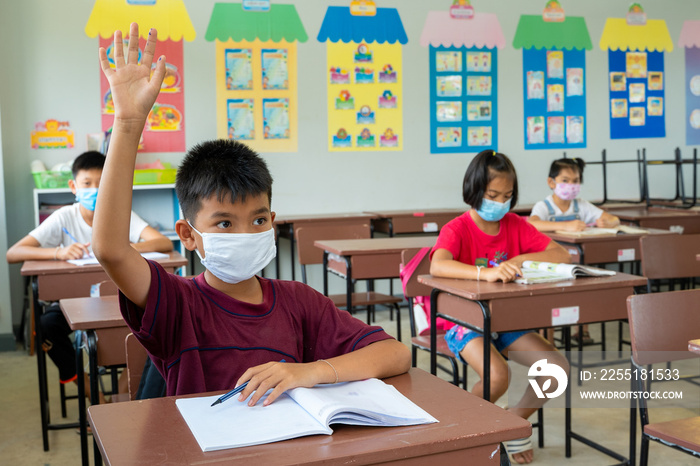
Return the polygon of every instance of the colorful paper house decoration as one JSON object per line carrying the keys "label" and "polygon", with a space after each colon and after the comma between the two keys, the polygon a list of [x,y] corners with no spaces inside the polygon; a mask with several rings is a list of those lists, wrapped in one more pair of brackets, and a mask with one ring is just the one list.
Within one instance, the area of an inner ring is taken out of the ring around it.
{"label": "colorful paper house decoration", "polygon": [[628,24],[627,18],[607,18],[599,45],[602,50],[608,50],[609,70],[610,122],[610,139],[665,137],[665,94],[664,51],[673,51],[673,44],[664,20],[647,19],[645,24]]}
{"label": "colorful paper house decoration", "polygon": [[584,17],[563,16],[563,12],[557,11],[556,20],[545,20],[542,15],[521,15],[513,42],[513,48],[523,48],[524,149],[545,149],[578,148],[586,147],[586,111],[585,80],[586,76],[585,51],[593,48]]}
{"label": "colorful paper house decoration", "polygon": [[297,42],[304,42],[309,39],[294,5],[272,4],[267,12],[244,10],[241,3],[215,3],[205,37],[207,41],[216,41],[216,65],[217,135],[221,138],[230,138],[242,141],[260,152],[296,152],[298,148],[297,101]]}
{"label": "colorful paper house decoration", "polygon": [[685,72],[686,117],[685,119],[686,127],[686,145],[696,145],[700,144],[700,20],[686,20],[682,27],[678,46],[685,48]]}
{"label": "colorful paper house decoration", "polygon": [[497,97],[498,56],[497,49],[505,47],[505,39],[496,14],[476,12],[470,19],[453,18],[448,11],[429,11],[420,40],[421,45],[430,47],[430,131],[431,153],[450,153],[479,152],[485,149],[498,150]]}
{"label": "colorful paper house decoration", "polygon": [[[85,28],[86,34],[90,37],[99,36],[99,46],[105,48],[111,61],[114,30],[121,29],[124,38],[128,39],[130,24],[136,21],[139,25],[139,47],[142,51],[151,26],[157,30],[158,40],[156,55],[166,55],[166,75],[158,98],[148,118],[140,147],[140,152],[183,152],[187,149],[185,144],[184,73],[183,40],[192,41],[196,34],[186,9],[182,0],[162,0],[147,2],[140,0],[96,0]],[[103,132],[112,129],[114,110],[109,85],[104,75],[100,72],[102,126]]]}
{"label": "colorful paper house decoration", "polygon": [[[408,39],[398,12],[395,8],[377,8],[375,16],[354,16],[348,7],[329,6],[317,37],[318,41],[327,43],[327,90],[328,124],[327,138],[329,151],[388,150],[402,150],[404,137],[402,119],[403,98],[402,89],[403,74],[402,57],[402,44],[406,44]],[[338,106],[336,102],[343,90],[354,98],[354,110]]]}

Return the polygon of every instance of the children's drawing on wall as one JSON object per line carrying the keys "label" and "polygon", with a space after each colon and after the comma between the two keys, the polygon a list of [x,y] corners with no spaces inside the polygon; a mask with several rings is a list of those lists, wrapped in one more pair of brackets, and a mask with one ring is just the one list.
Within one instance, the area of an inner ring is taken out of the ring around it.
{"label": "children's drawing on wall", "polygon": [[647,112],[649,116],[663,116],[663,98],[659,97],[649,97],[647,101]]}
{"label": "children's drawing on wall", "polygon": [[161,131],[181,131],[182,116],[181,112],[173,105],[156,103],[149,114],[146,123],[145,130],[158,132]]}
{"label": "children's drawing on wall", "polygon": [[629,126],[645,126],[645,108],[643,107],[634,106],[629,108]]}
{"label": "children's drawing on wall", "polygon": [[251,90],[253,87],[253,78],[251,61],[252,57],[252,49],[226,49],[225,56],[226,90]]}
{"label": "children's drawing on wall", "polygon": [[457,122],[462,121],[462,101],[437,101],[437,121],[444,122]]}
{"label": "children's drawing on wall", "polygon": [[462,53],[455,51],[440,51],[436,53],[436,72],[462,72]]}
{"label": "children's drawing on wall", "polygon": [[544,73],[541,71],[527,71],[527,99],[544,99]]}
{"label": "children's drawing on wall", "polygon": [[528,144],[543,144],[545,141],[545,124],[544,117],[540,116],[527,117],[527,140]]}
{"label": "children's drawing on wall", "polygon": [[441,127],[437,129],[437,143],[438,147],[460,147],[462,144],[462,127]]}
{"label": "children's drawing on wall", "polygon": [[566,89],[566,96],[581,96],[584,94],[583,85],[583,68],[567,68],[566,71],[567,80]]}
{"label": "children's drawing on wall", "polygon": [[694,75],[690,80],[689,88],[691,93],[695,96],[700,96],[700,75]]}
{"label": "children's drawing on wall", "polygon": [[261,49],[262,61],[262,89],[288,89],[289,82],[287,61],[288,59],[288,54],[286,49]]}
{"label": "children's drawing on wall", "polygon": [[469,72],[483,72],[487,73],[491,72],[491,52],[482,51],[480,52],[466,52],[467,70]]}
{"label": "children's drawing on wall", "polygon": [[627,87],[626,82],[626,78],[625,73],[621,72],[610,72],[610,91],[626,91]]}
{"label": "children's drawing on wall", "polygon": [[469,101],[467,104],[467,117],[468,121],[490,121],[492,118],[492,101]]}
{"label": "children's drawing on wall", "polygon": [[648,90],[664,90],[663,81],[663,72],[649,71],[648,74]]}
{"label": "children's drawing on wall", "polygon": [[31,149],[45,149],[74,148],[74,132],[70,128],[70,123],[67,121],[61,121],[54,119],[48,119],[48,120],[36,123],[34,129],[31,133]]}
{"label": "children's drawing on wall", "polygon": [[229,99],[227,102],[227,114],[228,138],[238,140],[251,140],[255,139],[254,120],[254,99]]}
{"label": "children's drawing on wall", "polygon": [[279,99],[263,99],[263,135],[265,139],[288,139],[290,135],[289,108],[289,101],[284,97]]}
{"label": "children's drawing on wall", "polygon": [[612,118],[628,118],[628,112],[627,99],[611,99],[611,114]]}
{"label": "children's drawing on wall", "polygon": [[492,83],[491,76],[467,76],[467,96],[491,96]]}
{"label": "children's drawing on wall", "polygon": [[457,75],[455,76],[437,76],[437,88],[436,92],[438,97],[458,97],[462,95],[462,76]]}
{"label": "children's drawing on wall", "polygon": [[564,121],[564,117],[560,116],[553,117],[547,117],[547,129],[548,141],[550,144],[557,143],[565,143]]}
{"label": "children's drawing on wall", "polygon": [[547,74],[550,79],[560,79],[564,77],[564,73],[563,52],[561,51],[552,50],[546,52],[547,68]]}
{"label": "children's drawing on wall", "polygon": [[468,128],[468,146],[490,146],[492,143],[492,128],[489,126],[472,126]]}
{"label": "children's drawing on wall", "polygon": [[642,83],[631,83],[629,86],[629,99],[630,103],[641,103],[645,101],[645,85]]}
{"label": "children's drawing on wall", "polygon": [[647,78],[647,52],[626,52],[626,76],[630,78]]}
{"label": "children's drawing on wall", "polygon": [[564,90],[563,85],[559,84],[548,84],[547,87],[547,112],[564,112]]}
{"label": "children's drawing on wall", "polygon": [[689,119],[691,127],[695,129],[700,129],[700,110],[696,109],[692,111]]}
{"label": "children's drawing on wall", "polygon": [[583,116],[566,116],[566,126],[567,142],[570,144],[582,143],[584,139],[584,120]]}

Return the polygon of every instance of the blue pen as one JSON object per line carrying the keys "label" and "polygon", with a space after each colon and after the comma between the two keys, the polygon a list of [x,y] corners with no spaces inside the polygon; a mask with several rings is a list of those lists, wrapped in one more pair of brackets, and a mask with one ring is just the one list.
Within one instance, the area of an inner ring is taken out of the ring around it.
{"label": "blue pen", "polygon": [[[248,385],[248,380],[246,382],[235,388],[227,393],[223,395],[214,402],[211,406],[212,407],[225,401],[237,394],[243,391]],[[279,362],[283,363],[286,361],[283,359]]]}
{"label": "blue pen", "polygon": [[63,226],[62,231],[75,243],[79,243],[79,241],[64,227]]}

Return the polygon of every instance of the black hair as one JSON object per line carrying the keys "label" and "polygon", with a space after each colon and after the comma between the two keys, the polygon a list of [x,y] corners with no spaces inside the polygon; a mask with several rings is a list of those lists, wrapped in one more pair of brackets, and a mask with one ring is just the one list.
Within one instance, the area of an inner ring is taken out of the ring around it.
{"label": "black hair", "polygon": [[78,156],[73,162],[72,167],[72,171],[73,179],[76,179],[78,173],[83,170],[97,169],[102,170],[104,167],[106,160],[105,155],[97,151],[87,151]]}
{"label": "black hair", "polygon": [[518,188],[517,175],[514,166],[510,160],[506,155],[490,150],[484,150],[475,156],[467,168],[464,178],[463,185],[463,198],[465,203],[469,205],[474,209],[480,208],[489,182],[499,175],[507,175],[511,177],[513,181],[513,192],[511,200],[511,208],[517,204],[518,196]]}
{"label": "black hair", "polygon": [[557,177],[563,169],[571,169],[574,173],[578,173],[580,177],[580,182],[583,183],[583,173],[585,166],[585,160],[578,158],[562,158],[552,162],[549,173],[549,177],[553,179]]}
{"label": "black hair", "polygon": [[176,191],[184,217],[193,222],[201,207],[201,201],[215,194],[220,202],[229,196],[230,202],[245,201],[246,197],[266,194],[271,201],[272,177],[264,160],[254,151],[244,144],[233,140],[218,139],[200,143],[189,150],[178,170],[176,177]]}

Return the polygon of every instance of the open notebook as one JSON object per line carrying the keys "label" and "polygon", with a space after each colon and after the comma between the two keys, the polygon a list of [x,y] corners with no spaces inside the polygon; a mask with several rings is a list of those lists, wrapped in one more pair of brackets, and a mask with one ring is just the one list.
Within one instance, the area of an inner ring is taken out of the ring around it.
{"label": "open notebook", "polygon": [[[88,256],[84,256],[83,258],[75,260],[67,260],[67,262],[72,264],[81,266],[88,265],[94,265],[99,264],[99,262],[92,253]],[[145,252],[140,254],[146,259],[155,260],[169,258],[168,254],[161,253],[157,252]]]}
{"label": "open notebook", "polygon": [[587,228],[581,231],[572,231],[558,230],[554,233],[575,237],[598,236],[605,236],[621,234],[648,234],[648,230],[647,230],[626,225],[620,225],[613,228],[600,228],[596,227],[592,228]]}
{"label": "open notebook", "polygon": [[329,425],[336,423],[369,426],[401,426],[433,423],[438,421],[391,386],[378,379],[367,380],[328,385],[319,385],[312,388],[296,388],[285,393],[269,406],[263,407],[262,400],[252,408],[235,397],[215,406],[210,406],[219,396],[184,398],[176,400],[176,405],[203,451],[210,451],[269,443],[303,436],[321,434],[332,435]]}
{"label": "open notebook", "polygon": [[554,282],[574,279],[578,276],[608,276],[615,275],[615,271],[575,264],[554,263],[533,261],[524,261],[521,267],[523,273],[523,277],[517,278],[514,283],[528,284]]}

